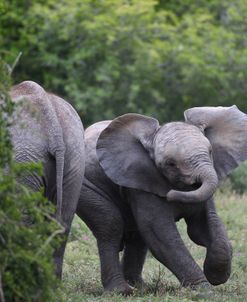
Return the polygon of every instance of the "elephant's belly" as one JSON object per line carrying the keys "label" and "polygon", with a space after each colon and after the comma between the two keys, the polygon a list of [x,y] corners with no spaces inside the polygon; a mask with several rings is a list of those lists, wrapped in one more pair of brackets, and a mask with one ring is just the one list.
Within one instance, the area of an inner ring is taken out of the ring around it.
{"label": "elephant's belly", "polygon": [[196,204],[175,203],[173,205],[172,203],[173,212],[175,221],[178,221],[183,218],[188,218],[198,213],[204,209],[205,208],[205,204],[204,203]]}

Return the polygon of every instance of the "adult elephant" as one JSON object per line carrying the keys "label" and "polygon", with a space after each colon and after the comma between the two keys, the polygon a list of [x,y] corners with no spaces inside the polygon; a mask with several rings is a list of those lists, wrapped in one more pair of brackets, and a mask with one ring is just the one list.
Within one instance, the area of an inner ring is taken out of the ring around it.
{"label": "adult elephant", "polygon": [[[136,114],[127,114],[110,121],[97,123],[88,128],[85,133],[86,149],[86,164],[85,177],[77,209],[77,213],[86,223],[96,237],[101,261],[101,278],[105,290],[117,290],[126,294],[130,293],[131,289],[126,280],[132,285],[142,282],[141,274],[147,248],[149,248],[155,257],[176,275],[183,286],[192,286],[209,282],[216,285],[226,282],[230,275],[232,250],[225,229],[217,215],[212,197],[220,178],[227,174],[238,162],[246,157],[246,142],[237,138],[246,132],[246,116],[235,107],[214,109],[214,118],[206,119],[207,114],[202,115],[204,131],[198,127],[188,123],[180,122],[169,123],[162,126],[155,119]],[[194,242],[207,248],[207,253],[203,272],[191,256],[178,233],[175,222],[182,218],[185,219],[190,237]],[[122,265],[120,264],[118,252],[124,246]],[[195,111],[186,111],[185,116],[193,117]],[[209,134],[210,141],[204,134]],[[191,191],[187,190],[192,187],[196,187]]]}
{"label": "adult elephant", "polygon": [[14,121],[10,128],[10,131],[15,154],[16,161],[20,163],[37,162],[41,161],[43,164],[43,176],[33,173],[26,176],[20,180],[34,190],[39,190],[44,187],[45,196],[51,201],[56,204],[56,218],[65,228],[63,241],[55,253],[56,274],[61,278],[63,257],[67,238],[77,205],[85,169],[84,132],[82,124],[78,115],[71,105],[59,97],[47,92],[40,86],[36,83],[31,81],[25,81],[12,88],[10,95],[15,105]]}

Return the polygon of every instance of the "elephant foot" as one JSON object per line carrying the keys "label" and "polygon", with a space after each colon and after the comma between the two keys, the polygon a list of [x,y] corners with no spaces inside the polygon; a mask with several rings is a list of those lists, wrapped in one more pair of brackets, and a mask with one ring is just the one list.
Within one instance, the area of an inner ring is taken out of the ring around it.
{"label": "elephant foot", "polygon": [[125,282],[117,285],[116,283],[111,283],[104,287],[104,290],[107,292],[111,292],[121,294],[125,296],[129,296],[129,295],[133,294],[133,288],[130,286]]}
{"label": "elephant foot", "polygon": [[190,287],[195,291],[194,297],[198,300],[198,299],[207,300],[213,297],[213,290],[211,285],[207,282],[203,282],[196,285]]}
{"label": "elephant foot", "polygon": [[196,284],[189,284],[191,285],[187,286],[193,290],[199,291],[200,290],[209,290],[213,287],[206,281],[201,282]]}
{"label": "elephant foot", "polygon": [[193,290],[197,290],[201,288],[210,288],[211,286],[209,282],[208,282],[206,278],[203,278],[205,279],[194,281],[195,282],[187,281],[183,281],[181,284],[182,287],[188,288]]}
{"label": "elephant foot", "polygon": [[125,278],[129,285],[138,289],[145,290],[147,288],[146,284],[143,280],[142,277],[139,276],[135,277],[128,277],[126,276]]}

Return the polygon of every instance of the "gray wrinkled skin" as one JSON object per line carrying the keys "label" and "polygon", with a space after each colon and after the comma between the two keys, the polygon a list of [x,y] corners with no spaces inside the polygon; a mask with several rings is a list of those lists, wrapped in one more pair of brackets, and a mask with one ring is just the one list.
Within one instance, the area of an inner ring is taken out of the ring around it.
{"label": "gray wrinkled skin", "polygon": [[247,142],[246,138],[247,128],[247,116],[235,106],[230,107],[201,107],[188,109],[185,113],[186,122],[173,122],[160,126],[156,119],[137,114],[126,114],[115,119],[100,134],[97,144],[97,154],[100,164],[109,178],[116,184],[130,188],[138,189],[155,194],[162,197],[166,197],[168,201],[176,201],[190,203],[204,202],[211,198],[217,187],[219,181],[227,175],[244,160],[247,159]]}
{"label": "gray wrinkled skin", "polygon": [[[112,123],[107,121],[94,124],[85,131],[86,153],[86,162],[85,177],[81,192],[77,209],[77,213],[80,217],[89,226],[97,240],[101,264],[101,278],[104,289],[108,291],[115,290],[125,294],[130,294],[133,289],[129,286],[142,285],[143,281],[141,276],[147,250],[151,251],[153,255],[175,275],[183,286],[196,286],[210,283],[216,285],[226,282],[230,275],[232,250],[224,227],[215,210],[213,199],[211,198],[203,203],[193,203],[167,202],[166,195],[171,189],[171,183],[164,178],[165,169],[162,165],[162,155],[154,146],[159,142],[159,136],[151,140],[152,135],[161,135],[161,130],[155,119],[147,119],[148,126],[145,131],[146,120],[139,116],[137,118],[141,124],[135,124],[136,115],[129,115],[127,131],[121,128],[124,124],[123,119],[117,120],[113,128],[109,127]],[[188,228],[188,234],[195,243],[207,247],[207,252],[203,271],[193,259],[183,242],[176,227],[176,221],[185,218]],[[195,126],[190,126],[195,136],[206,144],[199,147],[202,153],[210,154],[210,143]],[[181,149],[168,149],[169,157],[176,152],[180,153]],[[141,131],[141,147],[136,138],[132,137]],[[124,255],[120,264],[119,251],[124,248]],[[189,171],[186,179],[191,185],[191,175],[193,171]],[[166,125],[180,129],[182,123]],[[205,156],[207,164],[209,159],[212,164],[212,159]],[[185,174],[179,180],[184,181]],[[170,181],[174,177],[171,172]],[[120,130],[115,133],[115,127]],[[111,140],[105,141],[110,136]],[[156,163],[159,167],[157,172]],[[185,129],[182,136],[186,134]]]}
{"label": "gray wrinkled skin", "polygon": [[65,232],[64,241],[55,253],[56,274],[60,277],[62,273],[62,264],[65,246],[73,217],[75,212],[83,179],[85,167],[84,140],[84,132],[82,124],[79,117],[71,105],[57,96],[46,92],[43,88],[36,83],[31,81],[25,81],[13,87],[10,94],[16,106],[16,111],[14,115],[14,121],[10,129],[10,131],[14,148],[16,161],[21,163],[42,161],[44,174],[41,176],[34,174],[26,176],[22,181],[33,190],[39,190],[44,186],[45,196],[56,205],[56,218],[65,227]]}

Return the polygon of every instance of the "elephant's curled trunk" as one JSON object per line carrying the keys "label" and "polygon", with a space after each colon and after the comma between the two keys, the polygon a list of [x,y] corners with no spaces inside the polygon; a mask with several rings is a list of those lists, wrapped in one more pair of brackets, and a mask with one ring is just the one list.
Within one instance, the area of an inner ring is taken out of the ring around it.
{"label": "elephant's curled trunk", "polygon": [[206,201],[211,198],[214,193],[216,190],[218,183],[218,178],[216,172],[213,167],[209,167],[206,170],[204,166],[203,172],[198,174],[200,180],[202,184],[199,188],[193,191],[184,192],[186,191],[184,191],[170,190],[167,195],[167,200],[170,201],[189,202],[193,203],[196,202],[201,202]]}

